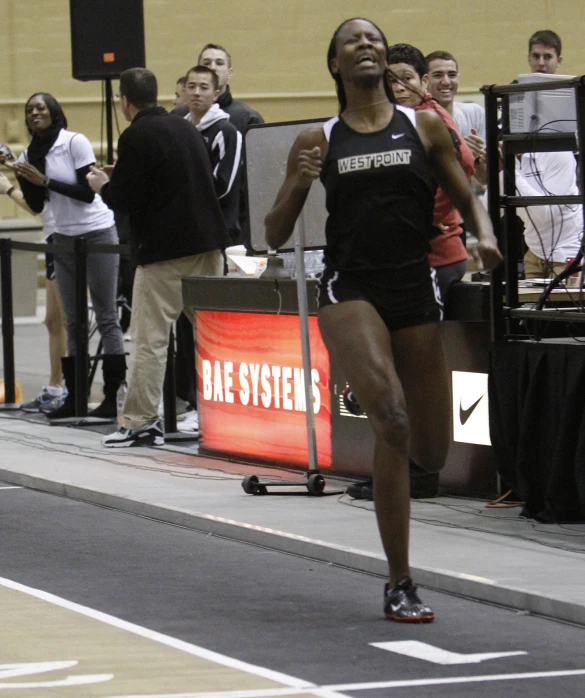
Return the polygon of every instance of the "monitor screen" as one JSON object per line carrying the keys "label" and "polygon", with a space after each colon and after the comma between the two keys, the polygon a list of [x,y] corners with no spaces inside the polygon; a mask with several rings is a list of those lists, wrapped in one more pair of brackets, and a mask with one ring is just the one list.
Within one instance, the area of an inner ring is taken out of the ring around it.
{"label": "monitor screen", "polygon": [[[576,132],[576,118],[575,95],[574,91],[571,87],[554,90],[542,90],[510,95],[510,132],[515,133],[557,133]],[[569,80],[576,76],[567,75],[534,73],[527,73],[518,75],[518,83],[548,82],[560,80]]]}

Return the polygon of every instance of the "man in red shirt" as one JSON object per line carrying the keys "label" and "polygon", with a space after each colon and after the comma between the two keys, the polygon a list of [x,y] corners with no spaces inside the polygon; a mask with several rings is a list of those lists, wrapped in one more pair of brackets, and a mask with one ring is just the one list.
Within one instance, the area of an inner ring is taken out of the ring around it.
{"label": "man in red shirt", "polygon": [[[416,48],[407,44],[396,44],[388,49],[388,62],[394,95],[399,104],[419,110],[428,110],[436,112],[450,132],[459,161],[468,178],[474,174],[474,156],[471,150],[459,132],[452,117],[427,91],[428,78],[426,61],[422,53]],[[449,286],[454,282],[460,280],[465,272],[468,254],[461,238],[463,230],[461,226],[462,218],[444,191],[440,187],[435,195],[433,223],[437,233],[430,241],[429,262],[436,272],[442,299],[446,302]]]}

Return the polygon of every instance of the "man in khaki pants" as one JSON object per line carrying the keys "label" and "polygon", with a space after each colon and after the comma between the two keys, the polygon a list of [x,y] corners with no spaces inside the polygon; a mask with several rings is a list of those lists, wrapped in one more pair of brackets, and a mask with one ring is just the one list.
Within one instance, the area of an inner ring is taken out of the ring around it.
{"label": "man in khaki pants", "polygon": [[118,159],[110,181],[105,173],[94,168],[88,177],[91,188],[100,193],[107,206],[130,215],[132,247],[136,257],[137,269],[133,288],[132,335],[135,342],[134,357],[124,411],[124,422],[118,431],[105,437],[102,442],[107,448],[164,444],[164,433],[157,413],[162,392],[170,329],[183,310],[181,279],[188,276],[223,275],[223,249],[231,244],[216,197],[209,158],[203,138],[188,122],[167,113],[164,108],[157,106],[157,85],[155,76],[144,68],[133,68],[122,73],[120,79],[120,98],[122,113],[131,124],[118,141]]}

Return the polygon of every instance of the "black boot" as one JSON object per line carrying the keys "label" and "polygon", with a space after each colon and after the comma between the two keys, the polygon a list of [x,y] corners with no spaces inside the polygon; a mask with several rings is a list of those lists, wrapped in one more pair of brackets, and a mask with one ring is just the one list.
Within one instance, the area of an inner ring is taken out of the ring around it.
{"label": "black boot", "polygon": [[439,473],[429,473],[416,464],[412,459],[409,459],[410,485],[410,495],[412,499],[420,499],[433,498],[438,495],[439,485]]}
{"label": "black boot", "polygon": [[370,479],[350,484],[345,491],[347,495],[355,499],[373,501],[373,480],[371,477]]}
{"label": "black boot", "polygon": [[90,412],[87,416],[110,419],[115,419],[117,415],[117,406],[116,402],[117,392],[121,384],[126,379],[126,363],[124,354],[118,355],[104,355],[102,361],[103,380],[104,382],[103,388],[104,398],[100,405],[95,409]]}
{"label": "black boot", "polygon": [[[439,473],[429,473],[416,464],[412,459],[409,459],[410,489],[410,497],[413,499],[434,498],[438,495],[439,483]],[[373,500],[373,479],[353,483],[347,487],[346,494],[355,499],[368,500]]]}
{"label": "black boot", "polygon": [[75,356],[63,357],[61,361],[64,380],[68,393],[62,405],[58,408],[46,414],[49,419],[59,419],[73,417],[75,416]]}

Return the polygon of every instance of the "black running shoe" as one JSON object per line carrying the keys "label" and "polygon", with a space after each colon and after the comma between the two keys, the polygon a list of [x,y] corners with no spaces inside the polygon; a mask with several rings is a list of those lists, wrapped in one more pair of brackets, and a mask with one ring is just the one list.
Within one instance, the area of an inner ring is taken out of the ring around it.
{"label": "black running shoe", "polygon": [[350,484],[345,491],[347,495],[355,499],[373,501],[373,479],[368,480],[362,481]]}
{"label": "black running shoe", "polygon": [[384,612],[387,619],[393,620],[398,622],[415,623],[428,623],[433,621],[435,617],[432,609],[421,601],[417,594],[417,588],[410,577],[406,577],[399,582],[392,590],[388,582],[385,586],[384,593]]}
{"label": "black running shoe", "polygon": [[349,385],[347,384],[342,393],[342,397],[345,407],[347,411],[356,416],[362,416],[364,412],[354,395]]}

